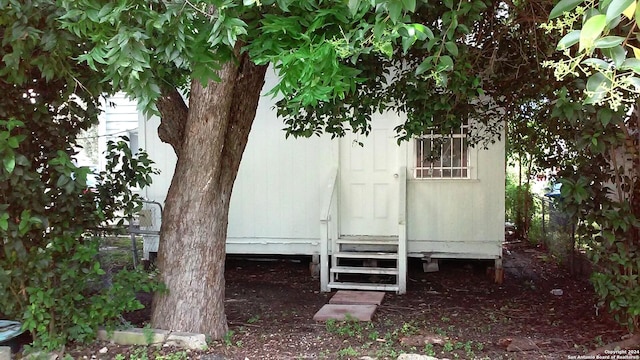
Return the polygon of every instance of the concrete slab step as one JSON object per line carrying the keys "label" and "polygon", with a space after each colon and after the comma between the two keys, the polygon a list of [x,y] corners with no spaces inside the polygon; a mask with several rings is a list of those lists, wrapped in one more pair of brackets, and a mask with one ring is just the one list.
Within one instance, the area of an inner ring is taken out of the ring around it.
{"label": "concrete slab step", "polygon": [[314,315],[313,319],[316,321],[324,321],[332,319],[343,321],[349,318],[361,321],[371,321],[377,307],[377,305],[365,305],[343,304],[326,304]]}
{"label": "concrete slab step", "polygon": [[330,273],[339,273],[362,274],[374,274],[397,275],[399,273],[397,268],[368,267],[362,266],[359,267],[355,266],[354,267],[348,266],[335,266],[330,269]]}
{"label": "concrete slab step", "polygon": [[376,305],[380,305],[384,299],[385,293],[377,291],[361,291],[339,290],[333,295],[329,301],[330,304],[355,304]]}

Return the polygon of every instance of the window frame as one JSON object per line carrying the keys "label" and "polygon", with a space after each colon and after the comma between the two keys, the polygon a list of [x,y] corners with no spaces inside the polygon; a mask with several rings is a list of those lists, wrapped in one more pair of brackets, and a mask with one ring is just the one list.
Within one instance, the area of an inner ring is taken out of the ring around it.
{"label": "window frame", "polygon": [[[476,178],[475,169],[472,165],[475,160],[474,153],[468,143],[468,136],[469,126],[468,122],[463,122],[456,131],[445,135],[431,131],[421,136],[414,138],[413,142],[412,167],[412,174],[414,179],[419,180],[447,180],[458,181],[471,180]],[[440,158],[429,165],[425,158],[422,160],[422,164],[419,163],[419,156],[424,153],[424,148],[420,149],[421,143],[423,147],[428,142],[423,140],[437,139],[435,138],[449,138],[449,152],[450,156],[449,165],[443,164],[443,152],[446,150],[444,145],[440,150]],[[454,153],[456,146],[452,146],[456,139],[460,139],[461,150],[459,154]],[[425,175],[427,171],[440,172],[439,176]],[[459,165],[454,165],[454,156],[460,158]],[[459,171],[460,176],[453,176],[456,171]],[[443,176],[446,170],[451,175]],[[439,163],[439,166],[433,166]]]}

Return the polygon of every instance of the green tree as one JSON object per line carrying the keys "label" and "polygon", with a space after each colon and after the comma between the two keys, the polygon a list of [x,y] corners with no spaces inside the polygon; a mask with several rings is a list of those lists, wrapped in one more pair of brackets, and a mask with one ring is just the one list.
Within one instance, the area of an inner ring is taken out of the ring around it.
{"label": "green tree", "polygon": [[[105,79],[137,99],[144,110],[161,115],[160,138],[173,146],[178,158],[175,174],[166,200],[159,257],[160,274],[170,293],[156,298],[152,322],[157,327],[203,332],[218,338],[226,333],[223,298],[225,246],[229,198],[252,123],[268,64],[272,64],[280,80],[270,94],[282,96],[277,113],[284,118],[286,135],[307,136],[326,132],[338,137],[349,131],[368,133],[370,115],[377,111],[394,111],[406,114],[407,121],[396,128],[399,142],[433,129],[447,133],[468,117],[481,123],[470,134],[477,146],[487,145],[503,132],[504,118],[522,113],[520,98],[549,101],[550,85],[542,96],[539,91],[549,78],[538,63],[550,58],[555,38],[543,35],[539,26],[553,5],[550,1],[520,2],[516,3],[480,0],[431,2],[407,0],[348,1],[278,0],[233,2],[228,0],[170,2],[133,0],[110,2],[94,0],[62,1],[68,13],[63,17],[64,27],[92,42],[93,48],[78,58],[97,69],[105,67]],[[188,95],[189,106],[184,102],[182,94]]]}
{"label": "green tree", "polygon": [[554,69],[557,79],[573,79],[581,86],[580,91],[564,91],[559,94],[553,115],[567,118],[577,130],[571,142],[576,155],[565,161],[562,193],[566,206],[580,222],[577,231],[580,238],[589,248],[592,259],[600,266],[591,279],[604,304],[620,322],[627,325],[631,331],[637,331],[640,321],[640,290],[638,286],[640,270],[640,145],[637,134],[640,129],[640,115],[638,111],[638,95],[640,91],[640,55],[637,22],[640,17],[640,8],[635,0],[620,0],[588,2],[562,0],[552,10],[546,28],[563,35],[557,47],[563,58],[545,64]]}
{"label": "green tree", "polygon": [[22,321],[24,329],[33,333],[36,347],[56,348],[71,340],[82,341],[92,338],[98,326],[114,321],[124,311],[140,308],[141,304],[135,298],[135,288],[146,287],[146,274],[121,273],[108,288],[99,286],[103,272],[97,257],[99,242],[89,232],[101,226],[135,199],[126,189],[126,184],[145,185],[148,174],[137,170],[150,171],[150,162],[147,158],[133,159],[121,144],[111,144],[112,149],[125,151],[112,154],[112,164],[122,170],[119,177],[111,178],[105,173],[101,191],[104,201],[87,189],[86,179],[89,169],[76,167],[72,159],[77,135],[97,121],[100,94],[111,92],[110,84],[104,82],[86,65],[69,60],[84,53],[88,49],[80,38],[59,27],[58,19],[65,11],[50,1],[0,1],[0,33],[2,37],[0,56],[5,65],[0,70],[0,159],[0,308],[3,316]]}

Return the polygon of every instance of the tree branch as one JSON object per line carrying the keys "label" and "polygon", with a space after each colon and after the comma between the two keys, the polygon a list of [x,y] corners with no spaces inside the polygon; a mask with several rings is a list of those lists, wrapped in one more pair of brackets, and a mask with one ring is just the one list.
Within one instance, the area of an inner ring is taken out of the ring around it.
{"label": "tree branch", "polygon": [[179,158],[180,152],[184,138],[185,126],[189,110],[184,101],[180,93],[174,87],[172,89],[163,93],[162,97],[158,100],[157,105],[161,115],[161,123],[158,129],[159,138],[164,142],[169,144],[173,147],[174,151]]}

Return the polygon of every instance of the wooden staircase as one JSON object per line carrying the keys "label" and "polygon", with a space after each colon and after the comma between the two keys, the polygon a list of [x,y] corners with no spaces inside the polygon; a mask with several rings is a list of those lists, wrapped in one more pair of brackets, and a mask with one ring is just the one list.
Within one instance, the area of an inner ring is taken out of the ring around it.
{"label": "wooden staircase", "polygon": [[332,242],[331,266],[329,272],[329,289],[371,290],[401,292],[401,261],[406,262],[406,254],[401,254],[402,250],[399,244],[399,236],[342,236]]}

